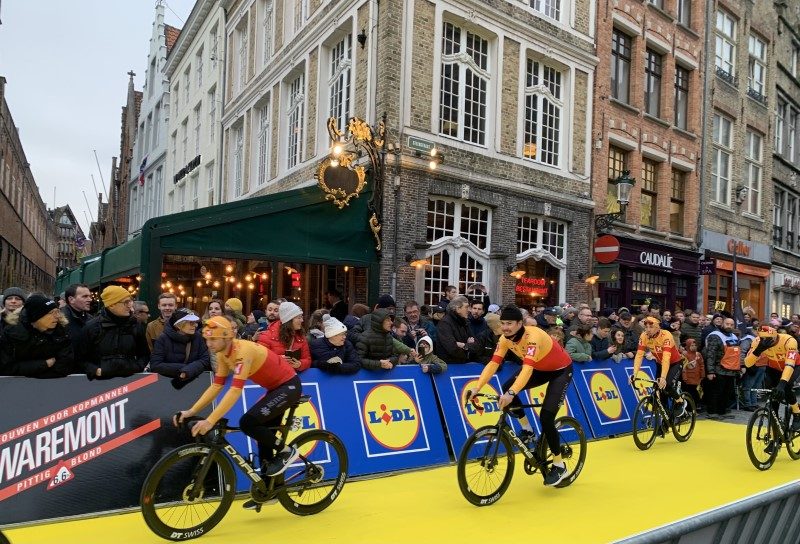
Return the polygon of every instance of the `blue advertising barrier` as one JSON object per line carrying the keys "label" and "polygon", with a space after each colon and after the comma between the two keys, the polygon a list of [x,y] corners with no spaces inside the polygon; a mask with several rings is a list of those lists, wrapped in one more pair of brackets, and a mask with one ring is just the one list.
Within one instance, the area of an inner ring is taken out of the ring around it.
{"label": "blue advertising barrier", "polygon": [[[633,411],[641,395],[629,383],[629,376],[633,371],[633,362],[627,358],[616,364],[612,358],[600,361],[592,361],[574,364],[574,374],[573,381],[588,421],[592,436],[596,438],[631,432]],[[642,370],[652,377],[653,363],[649,361],[643,361]]]}
{"label": "blue advertising barrier", "polygon": [[[433,376],[437,395],[442,408],[450,442],[454,452],[458,455],[468,436],[476,429],[482,426],[496,424],[500,410],[496,402],[481,399],[484,411],[478,412],[471,404],[465,407],[463,401],[465,391],[471,387],[482,371],[484,366],[478,363],[451,364],[445,373]],[[589,434],[585,416],[574,385],[569,385],[565,401],[557,415],[569,415],[576,418]],[[496,394],[502,393],[502,383],[515,375],[520,369],[520,364],[505,362],[481,392]],[[541,405],[546,385],[532,389],[532,398],[528,396],[528,392],[521,393],[523,403],[528,404]],[[542,433],[538,415],[539,409],[526,409],[529,420],[538,433]],[[512,418],[511,423],[516,431],[520,430],[519,422]]]}
{"label": "blue advertising barrier", "polygon": [[[450,459],[440,421],[437,403],[430,377],[422,372],[417,365],[397,366],[390,372],[361,370],[357,374],[345,377],[326,374],[316,369],[305,370],[301,375],[304,394],[310,395],[311,400],[298,408],[295,415],[301,419],[301,430],[289,434],[290,441],[299,432],[321,428],[334,432],[342,439],[348,452],[350,476],[400,470],[447,463]],[[263,395],[264,389],[248,382],[241,400],[228,414],[231,423],[236,425],[241,415]],[[257,454],[257,445],[242,434],[230,436],[230,441],[243,453]],[[237,490],[250,489],[247,479],[240,473]],[[322,458],[325,452],[318,452]]]}

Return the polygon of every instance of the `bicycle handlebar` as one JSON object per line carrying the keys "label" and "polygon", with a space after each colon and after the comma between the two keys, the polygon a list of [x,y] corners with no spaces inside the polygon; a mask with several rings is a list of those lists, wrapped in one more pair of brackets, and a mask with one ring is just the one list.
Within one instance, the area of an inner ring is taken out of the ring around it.
{"label": "bicycle handlebar", "polygon": [[[191,430],[193,424],[205,419],[204,417],[196,416],[191,416],[181,419],[180,420],[181,412],[176,412],[174,415],[175,420],[178,422],[177,427],[182,430],[187,429]],[[212,430],[218,430],[226,432],[239,432],[241,428],[229,426],[227,418],[221,418],[212,428]]]}

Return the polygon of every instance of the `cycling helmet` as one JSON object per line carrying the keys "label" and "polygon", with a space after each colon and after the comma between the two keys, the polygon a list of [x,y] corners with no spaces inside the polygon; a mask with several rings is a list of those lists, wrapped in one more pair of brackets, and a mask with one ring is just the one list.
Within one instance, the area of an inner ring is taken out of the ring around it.
{"label": "cycling helmet", "polygon": [[226,317],[220,316],[214,316],[207,320],[205,323],[202,334],[206,338],[233,338],[235,335],[230,321]]}
{"label": "cycling helmet", "polygon": [[758,328],[757,334],[760,338],[765,339],[777,339],[777,329],[771,326],[767,325],[763,325]]}

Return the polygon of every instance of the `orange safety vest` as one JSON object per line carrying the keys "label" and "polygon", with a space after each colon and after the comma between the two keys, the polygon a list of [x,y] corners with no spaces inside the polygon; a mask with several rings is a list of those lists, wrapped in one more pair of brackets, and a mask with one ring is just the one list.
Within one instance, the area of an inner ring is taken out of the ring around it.
{"label": "orange safety vest", "polygon": [[725,335],[719,331],[714,331],[708,335],[711,336],[718,336],[721,340],[724,347],[723,357],[720,362],[720,366],[731,371],[739,371],[741,367],[739,340],[735,334]]}

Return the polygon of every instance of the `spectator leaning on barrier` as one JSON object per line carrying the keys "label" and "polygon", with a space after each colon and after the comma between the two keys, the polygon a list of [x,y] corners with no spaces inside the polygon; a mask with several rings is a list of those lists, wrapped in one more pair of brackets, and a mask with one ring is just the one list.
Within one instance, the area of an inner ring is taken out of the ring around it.
{"label": "spectator leaning on barrier", "polygon": [[[359,323],[353,326],[352,329],[356,337],[356,341],[358,341],[358,337],[368,331],[372,330],[372,325],[371,321],[372,317],[372,313],[367,313],[361,317]],[[395,315],[396,309],[396,304],[394,298],[387,294],[380,296],[373,310],[382,309],[386,309],[391,315]]]}
{"label": "spectator leaning on barrier", "polygon": [[361,370],[361,359],[356,349],[347,338],[347,329],[343,323],[327,313],[323,318],[324,337],[313,339],[310,344],[312,360],[311,366],[332,374],[353,374]]}
{"label": "spectator leaning on barrier", "polygon": [[142,330],[132,313],[133,302],[128,291],[120,286],[107,286],[100,295],[104,306],[97,316],[88,322],[82,331],[76,349],[76,360],[84,365],[88,379],[107,379],[115,377],[127,377],[144,370],[149,357],[147,342]]}
{"label": "spectator leaning on barrier", "polygon": [[311,355],[308,341],[306,337],[302,309],[292,302],[283,302],[279,307],[279,320],[271,324],[266,331],[262,332],[258,337],[257,342],[263,345],[280,356],[299,373],[311,367]]}
{"label": "spectator leaning on barrier", "polygon": [[360,357],[363,368],[373,370],[391,370],[398,362],[399,354],[396,350],[394,340],[390,333],[394,317],[387,309],[378,309],[373,312],[370,322],[371,329],[362,334],[356,346]]}
{"label": "spectator leaning on barrier", "polygon": [[477,360],[478,347],[470,331],[467,321],[467,317],[469,310],[469,300],[464,296],[457,296],[448,304],[448,310],[437,326],[437,341],[434,347],[437,355],[449,363],[464,363]]}
{"label": "spectator leaning on barrier", "polygon": [[308,328],[307,339],[309,343],[315,339],[324,337],[323,322],[324,316],[329,314],[329,309],[318,309],[313,312],[309,318],[307,328]]}
{"label": "spectator leaning on barrier", "polygon": [[501,333],[500,320],[499,314],[494,313],[490,313],[485,317],[487,324],[487,329],[475,339],[476,349],[476,360],[481,363],[486,364],[491,358],[495,350]]}
{"label": "spectator leaning on barrier", "polygon": [[616,326],[611,329],[609,343],[609,347],[614,347],[615,351],[610,357],[617,363],[621,362],[623,358],[633,359],[635,352],[633,351],[626,351],[626,345],[625,330]]}
{"label": "spectator leaning on barrier", "polygon": [[589,362],[592,358],[592,348],[590,342],[592,335],[592,328],[588,325],[579,325],[574,331],[574,335],[568,339],[565,347],[567,352],[571,358],[573,362]]}
{"label": "spectator leaning on barrier", "polygon": [[156,339],[150,361],[150,370],[164,376],[173,378],[173,385],[177,388],[182,387],[199,376],[202,372],[211,370],[209,351],[199,329],[200,318],[190,310],[183,308],[174,312],[168,321],[168,325],[160,337]]}
{"label": "spectator leaning on barrier", "polygon": [[92,301],[92,295],[87,285],[83,284],[71,284],[66,288],[65,293],[66,304],[61,310],[68,320],[68,324],[67,329],[74,346],[80,332],[88,321],[93,317],[89,312]]}
{"label": "spectator leaning on barrier", "polygon": [[611,322],[605,316],[598,319],[596,330],[590,341],[592,351],[591,358],[595,360],[604,360],[609,358],[616,352],[617,348],[610,343]]}
{"label": "spectator leaning on barrier", "polygon": [[418,363],[423,373],[439,374],[443,372],[447,369],[447,363],[435,355],[433,348],[433,342],[429,336],[423,336],[417,341],[416,350],[416,356],[409,360],[409,363]]}
{"label": "spectator leaning on barrier", "polygon": [[639,324],[634,322],[633,317],[628,311],[620,312],[619,325],[624,332],[625,336],[625,352],[630,352],[635,353],[637,351],[639,339],[644,330]]}
{"label": "spectator leaning on barrier", "polygon": [[41,294],[33,294],[28,297],[22,310],[10,314],[0,342],[0,375],[33,377],[34,378],[57,378],[66,376],[74,372],[74,355],[72,345],[68,335],[68,320],[60,311],[57,303]]}
{"label": "spectator leaning on barrier", "polygon": [[259,332],[259,319],[265,319],[265,313],[261,310],[255,309],[250,312],[246,318],[246,323],[243,335],[244,339],[252,340],[255,334]]}
{"label": "spectator leaning on barrier", "polygon": [[175,295],[171,293],[166,292],[159,295],[157,305],[160,316],[148,323],[146,330],[146,344],[151,352],[153,349],[155,340],[159,337],[165,328],[165,324],[169,319],[177,307],[177,299]]}

